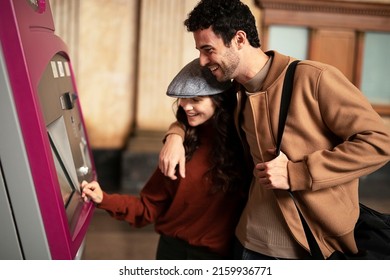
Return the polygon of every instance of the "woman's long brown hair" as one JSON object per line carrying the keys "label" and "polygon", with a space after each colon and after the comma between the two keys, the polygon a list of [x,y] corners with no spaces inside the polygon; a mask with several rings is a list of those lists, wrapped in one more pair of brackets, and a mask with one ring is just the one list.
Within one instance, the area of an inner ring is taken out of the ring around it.
{"label": "woman's long brown hair", "polygon": [[[211,134],[207,137],[212,137],[212,146],[209,159],[211,166],[206,175],[210,177],[212,181],[214,191],[222,190],[223,191],[234,191],[243,186],[247,181],[249,175],[249,171],[245,163],[245,159],[243,148],[233,121],[234,111],[236,104],[236,96],[234,91],[231,89],[220,94],[210,96],[216,108],[213,116],[210,120],[214,134]],[[199,133],[199,127],[191,127],[188,123],[186,115],[182,107],[178,106],[176,114],[177,121],[185,128],[185,135],[184,144],[186,155],[186,161],[190,160],[194,152],[200,144]]]}

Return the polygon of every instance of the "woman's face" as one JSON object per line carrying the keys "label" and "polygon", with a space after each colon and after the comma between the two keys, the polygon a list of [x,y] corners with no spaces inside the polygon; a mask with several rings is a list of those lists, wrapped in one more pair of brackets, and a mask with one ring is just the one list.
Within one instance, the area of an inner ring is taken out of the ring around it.
{"label": "woman's face", "polygon": [[210,97],[206,96],[198,96],[200,97],[188,98],[179,98],[178,105],[182,107],[186,114],[189,125],[193,127],[200,125],[204,123],[210,119],[214,115],[215,109],[215,105]]}

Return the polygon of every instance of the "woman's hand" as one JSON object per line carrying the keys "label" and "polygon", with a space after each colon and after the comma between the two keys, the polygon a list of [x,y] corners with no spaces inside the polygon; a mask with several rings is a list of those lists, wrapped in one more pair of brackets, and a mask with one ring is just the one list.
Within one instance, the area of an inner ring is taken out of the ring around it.
{"label": "woman's hand", "polygon": [[99,204],[103,201],[103,192],[98,182],[94,181],[93,181],[89,183],[85,181],[83,181],[81,185],[82,190],[82,194],[81,195],[85,202],[92,200],[94,203]]}

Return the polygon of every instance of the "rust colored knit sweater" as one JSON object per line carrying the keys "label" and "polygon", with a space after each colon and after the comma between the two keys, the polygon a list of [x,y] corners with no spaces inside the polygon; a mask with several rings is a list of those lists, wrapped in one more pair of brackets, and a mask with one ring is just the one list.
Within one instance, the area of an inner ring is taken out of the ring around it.
{"label": "rust colored knit sweater", "polygon": [[235,192],[225,193],[221,191],[214,193],[210,192],[211,186],[209,181],[204,179],[204,174],[209,168],[208,160],[210,148],[210,136],[202,137],[202,144],[195,152],[191,160],[186,163],[186,177],[172,180],[162,174],[158,168],[154,172],[142,190],[139,196],[104,193],[102,203],[97,207],[107,210],[115,219],[124,220],[136,227],[141,227],[154,222],[156,232],[187,241],[191,245],[207,247],[213,252],[226,256],[230,253],[236,225],[244,203],[243,196]]}

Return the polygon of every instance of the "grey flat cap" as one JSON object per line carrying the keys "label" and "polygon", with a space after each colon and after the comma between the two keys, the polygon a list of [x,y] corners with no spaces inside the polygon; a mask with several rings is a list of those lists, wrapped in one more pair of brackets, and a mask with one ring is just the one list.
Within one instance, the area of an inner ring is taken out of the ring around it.
{"label": "grey flat cap", "polygon": [[205,96],[218,94],[223,92],[232,86],[232,81],[223,82],[223,83],[217,81],[216,79],[208,68],[201,67],[199,63],[199,57],[183,67],[181,71],[176,75],[169,85],[166,94],[169,96],[179,98],[192,98],[198,96]]}

